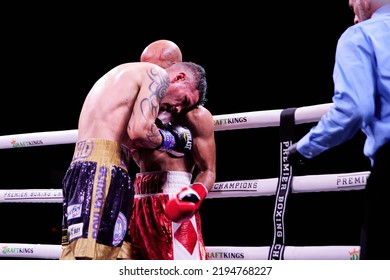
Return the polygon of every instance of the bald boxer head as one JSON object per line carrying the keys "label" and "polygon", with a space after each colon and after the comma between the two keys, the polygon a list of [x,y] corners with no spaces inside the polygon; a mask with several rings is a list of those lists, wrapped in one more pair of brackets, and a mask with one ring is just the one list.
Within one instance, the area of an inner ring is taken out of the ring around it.
{"label": "bald boxer head", "polygon": [[180,49],[174,42],[167,40],[158,40],[149,44],[144,50],[141,55],[140,60],[142,62],[149,62],[158,65],[163,68],[167,68],[173,64],[177,62],[182,62],[182,54]]}

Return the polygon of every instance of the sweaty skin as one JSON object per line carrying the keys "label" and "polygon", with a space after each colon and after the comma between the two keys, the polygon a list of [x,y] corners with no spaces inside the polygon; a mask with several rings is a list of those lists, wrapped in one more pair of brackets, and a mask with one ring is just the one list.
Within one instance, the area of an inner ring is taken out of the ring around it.
{"label": "sweaty skin", "polygon": [[[142,149],[135,152],[133,156],[140,168],[140,172],[149,171],[162,171],[166,170],[185,171],[193,174],[196,164],[198,171],[195,181],[203,183],[209,191],[215,182],[216,176],[216,149],[214,139],[214,124],[212,114],[204,106],[199,106],[176,118],[169,112],[160,112],[159,117],[163,122],[173,121],[179,124],[187,127],[191,130],[193,139],[193,146],[191,155],[181,158],[172,158],[167,153]],[[141,61],[147,61],[158,65],[163,68],[168,67],[175,63],[182,61],[182,53],[179,47],[173,41],[161,39],[153,42],[145,48],[140,57]]]}
{"label": "sweaty skin", "polygon": [[169,85],[169,79],[167,73],[159,67],[150,63],[126,63],[114,68],[106,74],[94,84],[84,102],[82,110],[79,118],[78,131],[78,140],[92,138],[96,138],[112,140],[130,147],[137,143],[149,148],[156,148],[162,140],[154,123],[159,109],[159,104]]}
{"label": "sweaty skin", "polygon": [[214,122],[211,114],[204,106],[200,106],[190,111],[183,117],[181,119],[175,120],[175,122],[189,128],[192,134],[193,140],[193,146],[191,154],[181,158],[172,158],[166,153],[161,151],[155,150],[140,149],[134,152],[133,156],[140,168],[140,172],[149,171],[161,171],[168,170],[183,171],[193,173],[196,165],[197,167],[197,175],[195,181],[198,182],[202,182],[209,191],[211,189],[215,181],[215,157],[216,149],[214,139]]}
{"label": "sweaty skin", "polygon": [[[179,191],[183,188],[191,187],[191,183],[195,182],[209,190],[213,187],[216,177],[216,151],[214,135],[214,123],[212,114],[204,106],[191,106],[192,110],[179,112],[174,106],[169,107],[161,106],[158,118],[163,124],[170,122],[186,127],[191,131],[192,139],[192,147],[191,152],[180,158],[171,157],[167,152],[157,150],[139,149],[133,151],[133,158],[140,168],[140,173],[136,175],[135,184],[135,193],[134,210],[130,224],[129,233],[131,242],[124,244],[121,257],[128,259],[206,259],[206,252],[201,229],[200,212],[196,211],[190,218],[186,218],[182,221],[170,217],[164,209],[170,199],[174,200]],[[160,40],[150,44],[141,55],[141,61],[148,61],[163,67],[178,64],[182,59],[181,51],[173,42],[166,40]]]}
{"label": "sweaty skin", "polygon": [[153,63],[165,69],[177,62],[182,62],[182,55],[181,51],[177,45],[173,42],[168,40],[157,40],[148,45],[141,54],[140,61]]}

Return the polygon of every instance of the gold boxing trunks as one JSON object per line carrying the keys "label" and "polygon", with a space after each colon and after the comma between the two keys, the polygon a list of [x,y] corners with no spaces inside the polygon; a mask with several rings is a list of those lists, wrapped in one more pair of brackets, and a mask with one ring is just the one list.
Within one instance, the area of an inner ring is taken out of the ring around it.
{"label": "gold boxing trunks", "polygon": [[63,189],[63,198],[62,253],[60,259],[116,259],[123,241],[131,215],[134,193],[131,180],[127,170],[130,158],[130,152],[128,148],[114,141],[99,139],[87,139],[76,143],[73,159],[65,175],[62,183]]}

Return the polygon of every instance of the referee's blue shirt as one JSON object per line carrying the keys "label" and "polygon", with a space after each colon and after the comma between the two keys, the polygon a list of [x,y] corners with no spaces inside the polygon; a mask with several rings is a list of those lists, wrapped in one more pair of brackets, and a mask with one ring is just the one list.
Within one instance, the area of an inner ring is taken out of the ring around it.
{"label": "referee's blue shirt", "polygon": [[366,134],[366,140],[364,146],[364,155],[370,159],[372,166],[376,151],[384,144],[390,141],[390,4],[386,4],[376,11],[371,18],[349,27],[340,37],[337,44],[333,74],[334,90],[333,103],[329,110],[320,120],[297,144],[298,151],[307,158],[311,158],[330,148],[340,144],[350,139],[361,129]]}

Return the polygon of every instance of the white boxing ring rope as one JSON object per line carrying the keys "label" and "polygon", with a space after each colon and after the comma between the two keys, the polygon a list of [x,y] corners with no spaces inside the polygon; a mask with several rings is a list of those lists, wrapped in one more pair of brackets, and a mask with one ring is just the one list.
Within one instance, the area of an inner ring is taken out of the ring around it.
{"label": "white boxing ring rope", "polygon": [[[364,189],[369,172],[362,172],[318,175],[294,176],[292,180],[291,189],[293,193],[330,191],[343,191]],[[263,196],[275,195],[279,178],[270,178],[268,179],[244,180],[216,182],[206,199],[236,197]],[[219,115],[214,116],[215,131],[280,126],[280,115],[283,110],[275,110]],[[58,131],[31,133],[0,136],[0,149],[66,144],[75,143],[77,139],[77,130]],[[289,260],[302,260],[317,259],[342,260],[359,259],[360,246],[285,246],[284,259]],[[18,243],[0,243],[0,257],[19,258],[58,259],[61,251],[61,245],[28,244]],[[62,189],[38,189],[6,190],[2,189],[0,193],[0,203],[62,203]],[[216,260],[231,259],[256,260],[264,260],[268,259],[269,246],[252,247],[206,246],[208,258]],[[324,104],[297,108],[295,112],[295,124],[308,123],[318,121],[333,103]]]}
{"label": "white boxing ring rope", "polygon": [[[215,131],[253,128],[270,127],[279,126],[280,122],[280,115],[283,109],[278,109],[276,110],[250,112],[231,114],[219,115],[213,116],[215,125]],[[0,136],[0,149],[4,149],[24,147],[41,146],[76,143],[77,139],[77,129],[72,130],[29,133]],[[308,123],[316,121],[328,110],[332,103],[325,104],[297,108],[295,112],[295,123],[297,124]]]}

